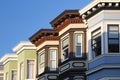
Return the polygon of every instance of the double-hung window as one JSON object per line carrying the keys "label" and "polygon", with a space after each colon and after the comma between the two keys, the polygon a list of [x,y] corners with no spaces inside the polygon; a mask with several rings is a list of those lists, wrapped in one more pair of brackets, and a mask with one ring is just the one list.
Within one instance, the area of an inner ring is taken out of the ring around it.
{"label": "double-hung window", "polygon": [[55,69],[56,71],[56,57],[57,53],[56,55],[57,51],[54,49],[50,49],[50,70],[54,71]]}
{"label": "double-hung window", "polygon": [[68,36],[63,39],[62,40],[62,50],[63,60],[67,59],[69,56],[69,52],[68,54],[69,50],[69,37]]}
{"label": "double-hung window", "polygon": [[119,51],[119,25],[108,25],[108,52],[111,53],[118,53]]}
{"label": "double-hung window", "polygon": [[12,80],[17,80],[17,71],[16,70],[12,70]]}
{"label": "double-hung window", "polygon": [[27,60],[27,79],[34,79],[35,70],[35,66],[34,68],[35,64],[35,61],[33,60]]}
{"label": "double-hung window", "polygon": [[95,30],[94,30],[91,35],[92,35],[92,41],[91,39],[92,43],[91,41],[92,45],[91,43],[92,51],[92,56],[93,58],[98,56],[101,55],[101,29],[99,28]]}
{"label": "double-hung window", "polygon": [[75,51],[76,57],[81,57],[82,55],[82,34],[80,34],[76,33],[75,36]]}
{"label": "double-hung window", "polygon": [[43,51],[41,54],[40,52],[39,61],[39,72],[40,74],[44,72],[45,66],[45,55]]}

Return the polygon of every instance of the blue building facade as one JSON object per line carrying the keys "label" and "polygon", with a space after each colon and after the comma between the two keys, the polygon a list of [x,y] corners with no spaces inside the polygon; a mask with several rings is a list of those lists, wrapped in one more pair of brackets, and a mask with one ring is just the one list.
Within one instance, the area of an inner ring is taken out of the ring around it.
{"label": "blue building facade", "polygon": [[88,68],[86,73],[87,75],[88,80],[120,80],[120,45],[120,1],[118,0],[93,0],[92,2],[79,11],[88,27],[87,34],[88,56]]}

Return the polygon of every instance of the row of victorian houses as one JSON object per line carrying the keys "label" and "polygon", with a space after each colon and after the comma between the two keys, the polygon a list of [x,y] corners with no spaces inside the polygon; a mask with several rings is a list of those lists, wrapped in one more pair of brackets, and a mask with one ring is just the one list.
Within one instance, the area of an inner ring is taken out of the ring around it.
{"label": "row of victorian houses", "polygon": [[120,80],[120,26],[120,0],[93,0],[92,2],[83,8],[79,10],[66,10],[64,11],[53,20],[50,23],[52,27],[51,29],[41,29],[29,38],[30,41],[25,41],[21,42],[13,48],[14,54],[7,54],[3,56],[0,60],[1,63],[2,61],[2,65],[0,65],[0,80]]}

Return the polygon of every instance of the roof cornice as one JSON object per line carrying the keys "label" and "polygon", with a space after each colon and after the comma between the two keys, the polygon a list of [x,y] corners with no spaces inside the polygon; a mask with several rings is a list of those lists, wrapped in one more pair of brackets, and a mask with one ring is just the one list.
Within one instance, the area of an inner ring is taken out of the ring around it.
{"label": "roof cornice", "polygon": [[17,55],[15,54],[5,54],[0,60],[0,62],[4,64],[11,60],[17,60]]}
{"label": "roof cornice", "polygon": [[120,0],[93,0],[92,2],[80,10],[79,11],[80,15],[82,15],[82,18],[85,18],[92,14],[96,14],[94,13],[99,12],[100,8],[101,10],[104,9],[102,10],[106,9],[104,10],[109,9],[115,9],[113,10],[119,9],[120,1]]}
{"label": "roof cornice", "polygon": [[14,52],[18,54],[23,50],[28,49],[36,49],[35,44],[34,46],[31,42],[27,41],[21,41],[20,43],[16,45],[13,49]]}

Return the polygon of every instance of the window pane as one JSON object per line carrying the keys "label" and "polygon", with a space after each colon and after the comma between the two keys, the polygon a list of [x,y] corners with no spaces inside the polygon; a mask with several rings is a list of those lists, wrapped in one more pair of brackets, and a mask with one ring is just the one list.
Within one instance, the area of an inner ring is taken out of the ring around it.
{"label": "window pane", "polygon": [[17,71],[12,71],[12,80],[17,80]]}
{"label": "window pane", "polygon": [[50,70],[56,70],[56,50],[50,50]]}
{"label": "window pane", "polygon": [[69,38],[68,37],[66,38],[62,41],[62,48],[63,48],[69,45]]}
{"label": "window pane", "polygon": [[75,34],[75,41],[76,45],[75,43],[76,49],[76,57],[81,57],[82,53],[82,35],[80,34]]}
{"label": "window pane", "polygon": [[56,60],[56,50],[50,50],[50,60]]}
{"label": "window pane", "polygon": [[81,46],[76,46],[76,56],[81,56]]}
{"label": "window pane", "polygon": [[92,45],[91,43],[92,49],[92,53],[93,55],[92,56],[93,58],[97,56],[101,55],[101,34],[100,30],[102,29],[99,28],[97,29],[94,31],[93,31],[91,35],[92,35]]}
{"label": "window pane", "polygon": [[35,74],[34,70],[35,72],[34,67],[34,60],[27,60],[27,79],[33,79],[34,77],[34,72]]}
{"label": "window pane", "polygon": [[42,52],[39,57],[40,58],[39,61],[40,59],[39,64],[39,72],[40,74],[44,72],[45,64],[45,56],[44,52]]}
{"label": "window pane", "polygon": [[119,52],[119,26],[117,25],[108,25],[108,52]]}

